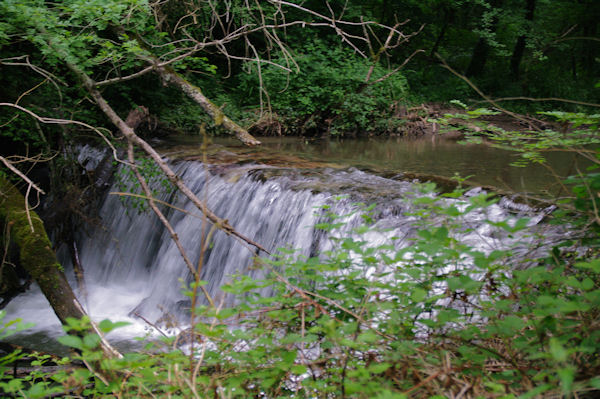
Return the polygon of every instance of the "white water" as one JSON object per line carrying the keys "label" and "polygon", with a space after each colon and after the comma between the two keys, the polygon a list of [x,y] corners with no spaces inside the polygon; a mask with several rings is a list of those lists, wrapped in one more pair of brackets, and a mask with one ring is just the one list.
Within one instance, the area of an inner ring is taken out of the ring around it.
{"label": "white water", "polygon": [[[331,248],[333,243],[324,237],[324,233],[314,228],[323,213],[321,207],[327,203],[336,214],[345,214],[356,208],[351,204],[358,199],[379,204],[376,210],[377,227],[387,232],[371,232],[365,237],[371,246],[382,244],[392,236],[400,237],[396,245],[402,245],[414,232],[414,217],[403,216],[408,206],[404,198],[414,188],[411,183],[387,179],[354,170],[325,170],[307,177],[296,170],[289,170],[264,182],[254,177],[253,166],[237,166],[214,168],[214,174],[199,162],[180,162],[172,165],[176,172],[201,199],[205,199],[209,208],[243,234],[272,251],[284,246],[299,249],[299,254],[310,256]],[[190,282],[190,275],[175,245],[155,215],[149,211],[141,213],[126,207],[118,195],[107,195],[100,210],[101,224],[88,226],[78,233],[77,243],[85,273],[88,295],[81,300],[92,318],[98,321],[108,318],[114,321],[129,321],[131,325],[112,334],[115,340],[126,340],[153,332],[146,322],[134,316],[134,312],[168,330],[171,324],[165,315],[173,316],[182,327],[187,319],[188,298],[182,294],[182,285]],[[201,275],[210,294],[225,306],[234,306],[233,298],[222,293],[219,288],[228,281],[230,275],[242,273],[260,278],[262,271],[252,267],[254,252],[238,241],[219,231],[214,234],[210,249],[206,253]],[[203,224],[192,204],[180,195],[163,194],[158,198],[186,211],[182,212],[166,207],[162,207],[193,263],[199,262],[203,235],[211,228]],[[36,324],[31,331],[43,333],[44,343],[63,333],[59,323],[39,290],[33,289],[17,298],[7,306],[8,319],[16,317]],[[519,240],[526,242],[523,236],[510,239],[500,234],[483,221],[505,219],[509,214],[505,206],[494,205],[470,216],[468,223],[472,229],[461,238],[484,251],[490,251]],[[348,234],[360,221],[360,216],[354,215],[342,230]],[[64,249],[58,254],[66,268],[70,270],[70,258]],[[344,193],[350,196],[339,200],[334,198]],[[114,184],[109,191],[120,191]],[[314,193],[317,187],[323,192]]]}

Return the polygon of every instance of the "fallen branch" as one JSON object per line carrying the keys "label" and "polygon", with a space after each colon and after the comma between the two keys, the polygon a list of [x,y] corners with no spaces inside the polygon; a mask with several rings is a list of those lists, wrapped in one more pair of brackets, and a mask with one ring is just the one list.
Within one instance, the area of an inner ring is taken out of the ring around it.
{"label": "fallen branch", "polygon": [[[133,144],[129,141],[128,150],[128,159],[130,163],[130,166],[134,173],[142,189],[146,195],[150,207],[170,234],[171,238],[176,245],[188,269],[196,282],[199,277],[190,260],[174,229],[165,216],[156,205],[149,187],[145,179],[138,170],[135,160],[133,148]],[[202,286],[203,293],[211,305],[214,307],[214,303],[210,295],[204,286]]]}
{"label": "fallen branch", "polygon": [[224,114],[220,108],[206,97],[202,92],[200,88],[190,83],[182,77],[171,68],[158,66],[158,60],[153,57],[144,57],[146,61],[151,62],[157,65],[155,71],[159,74],[163,81],[179,88],[189,97],[203,108],[203,109],[213,120],[216,126],[221,126],[227,131],[235,135],[237,139],[250,146],[259,145],[262,143],[247,132],[248,131],[240,126]]}
{"label": "fallen branch", "polygon": [[[536,98],[520,96],[514,97],[507,97],[497,98],[491,99],[495,102],[508,101],[514,101],[518,100],[536,102],[545,102],[549,101],[556,102],[561,102],[579,105],[581,105],[600,108],[600,104],[594,103],[585,102],[574,100],[554,97]],[[481,100],[473,102],[478,103],[488,102],[488,100]]]}
{"label": "fallen branch", "polygon": [[98,106],[114,125],[118,128],[121,133],[128,141],[137,146],[147,153],[161,170],[170,182],[178,188],[180,192],[186,196],[210,221],[227,234],[236,237],[245,242],[268,254],[271,254],[266,248],[241,234],[230,225],[228,221],[217,216],[200,200],[174,172],[151,145],[137,135],[134,130],[123,121],[106,101],[100,92],[96,89],[95,82],[83,71],[78,67],[70,62],[66,62],[67,67],[81,79],[83,85],[94,99]]}

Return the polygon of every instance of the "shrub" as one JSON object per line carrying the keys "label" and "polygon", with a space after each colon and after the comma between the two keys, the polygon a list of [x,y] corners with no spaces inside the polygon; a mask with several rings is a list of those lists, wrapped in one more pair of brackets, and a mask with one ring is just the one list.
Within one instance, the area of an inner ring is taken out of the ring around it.
{"label": "shrub", "polygon": [[[502,237],[515,244],[490,250],[471,246],[469,238],[480,233],[465,223],[467,216],[485,220],[497,200],[491,195],[464,196],[463,189],[443,195],[433,195],[434,185],[427,184],[409,200],[416,233],[406,243],[373,224],[372,207],[361,210],[359,214],[337,216],[325,209],[326,220],[318,226],[331,234],[332,250],[315,257],[302,258],[290,250],[282,250],[280,256],[272,260],[258,259],[256,265],[269,271],[265,280],[255,280],[240,274],[223,290],[240,298],[236,308],[202,307],[195,309],[199,321],[194,327],[194,339],[178,337],[148,343],[146,350],[127,354],[121,359],[107,359],[101,354],[97,335],[79,336],[88,326],[89,320],[68,322],[72,334],[59,340],[80,352],[74,359],[83,359],[90,369],[65,370],[51,374],[36,372],[24,379],[11,378],[5,365],[2,388],[6,394],[22,392],[34,397],[45,389],[92,397],[114,396],[157,397],[346,397],[369,398],[442,397],[461,394],[476,397],[516,398],[547,394],[567,395],[583,390],[600,389],[600,330],[597,325],[600,312],[600,267],[597,237],[582,256],[572,250],[575,242],[566,242],[548,249],[547,255],[540,257],[523,250],[523,242],[530,241],[535,248],[545,236],[533,240],[529,219],[487,220],[494,237]],[[360,221],[349,236],[337,236],[338,227],[349,219]],[[368,235],[388,235],[389,241],[369,246]],[[106,332],[117,326],[105,320],[98,327]],[[262,287],[271,287],[273,296],[261,295]]]}
{"label": "shrub", "polygon": [[[297,70],[291,65],[293,72],[289,74],[272,65],[263,65],[261,69],[263,87],[268,94],[264,99],[269,102],[273,112],[287,119],[293,129],[307,130],[314,128],[325,130],[329,129],[331,134],[374,132],[384,132],[388,130],[391,117],[391,105],[406,98],[408,90],[405,78],[399,72],[382,81],[365,87],[363,86],[372,61],[360,57],[347,48],[337,45],[332,46],[319,39],[304,42],[295,52],[294,58],[297,64]],[[247,102],[246,106],[257,106],[259,94],[258,89],[260,83],[255,66],[251,66],[252,73],[240,76],[240,88],[252,102]],[[374,69],[370,82],[374,82],[389,72],[378,63]],[[285,58],[276,58],[274,62],[285,65]]]}

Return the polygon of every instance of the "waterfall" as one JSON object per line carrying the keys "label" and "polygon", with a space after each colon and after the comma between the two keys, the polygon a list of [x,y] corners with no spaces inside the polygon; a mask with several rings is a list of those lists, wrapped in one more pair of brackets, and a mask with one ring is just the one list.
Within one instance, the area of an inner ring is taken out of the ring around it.
{"label": "waterfall", "polygon": [[[346,214],[355,209],[354,202],[377,203],[375,219],[378,229],[367,234],[366,238],[372,246],[383,243],[393,235],[400,238],[396,245],[404,245],[414,232],[414,218],[403,215],[411,206],[404,198],[414,189],[413,183],[380,177],[354,169],[329,169],[311,171],[251,165],[207,165],[194,161],[178,161],[170,163],[173,169],[199,198],[206,201],[209,208],[220,217],[227,220],[239,232],[272,251],[282,247],[296,248],[299,255],[312,256],[331,248],[334,244],[315,225],[323,219],[323,205],[335,214]],[[87,284],[88,296],[83,305],[94,319],[128,320],[133,324],[121,331],[128,336],[141,336],[148,327],[138,316],[168,328],[172,318],[179,318],[178,323],[185,323],[190,302],[182,292],[183,286],[191,281],[190,274],[169,233],[150,210],[140,212],[125,204],[131,200],[119,195],[107,193],[99,212],[101,222],[88,224],[79,230],[76,239]],[[245,244],[221,231],[216,231],[204,256],[201,278],[207,282],[206,290],[224,306],[234,306],[234,299],[219,290],[233,274],[245,274],[259,279],[264,271],[253,267],[254,251]],[[202,239],[211,227],[205,223],[197,210],[182,194],[163,192],[157,198],[173,206],[160,205],[193,263],[197,264],[201,256]],[[12,301],[7,308],[10,317],[18,316],[37,324],[37,329],[51,336],[61,334],[58,321],[39,292],[34,290]],[[482,221],[489,220],[502,220],[510,214],[506,207],[496,204],[470,216],[473,226],[465,231],[464,240],[485,250],[492,250],[507,240]],[[341,229],[341,234],[352,234],[352,228],[361,222],[360,215],[354,214]],[[71,260],[61,249],[58,255],[68,271]],[[120,191],[119,182],[114,182],[108,192]],[[263,295],[270,295],[267,287]]]}

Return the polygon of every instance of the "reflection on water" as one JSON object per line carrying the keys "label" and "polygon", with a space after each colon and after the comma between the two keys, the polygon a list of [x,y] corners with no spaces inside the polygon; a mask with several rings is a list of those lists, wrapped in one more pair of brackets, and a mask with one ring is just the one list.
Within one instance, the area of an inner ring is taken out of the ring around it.
{"label": "reflection on water", "polygon": [[[368,168],[388,172],[407,173],[421,173],[452,177],[457,173],[462,177],[471,176],[468,181],[476,184],[493,186],[503,190],[521,193],[556,196],[565,195],[556,177],[564,177],[576,173],[578,166],[581,170],[586,166],[572,154],[553,152],[548,154],[547,167],[537,164],[524,167],[512,167],[511,163],[518,159],[518,153],[492,147],[488,145],[460,144],[454,141],[436,138],[412,139],[397,138],[377,139],[350,139],[308,140],[300,138],[280,137],[265,137],[260,139],[263,143],[261,151],[283,152],[304,157],[316,161],[335,162],[359,168]],[[217,138],[214,142],[231,147],[240,147],[239,141],[229,138]]]}

